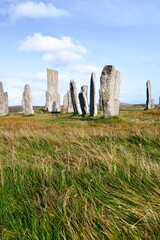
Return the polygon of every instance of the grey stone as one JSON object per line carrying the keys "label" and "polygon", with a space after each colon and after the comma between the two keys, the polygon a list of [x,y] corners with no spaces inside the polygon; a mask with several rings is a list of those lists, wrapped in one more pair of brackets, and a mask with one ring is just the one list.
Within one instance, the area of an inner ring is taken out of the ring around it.
{"label": "grey stone", "polygon": [[47,109],[49,113],[50,112],[59,112],[61,110],[60,103],[60,95],[58,93],[58,71],[51,69],[47,69],[47,87],[46,98],[45,109]]}
{"label": "grey stone", "polygon": [[24,86],[24,91],[22,97],[22,109],[24,114],[27,115],[34,114],[34,112],[32,104],[32,96],[30,87],[28,84]]}
{"label": "grey stone", "polygon": [[154,99],[151,99],[151,108],[154,109],[155,107]]}
{"label": "grey stone", "polygon": [[85,115],[89,113],[88,97],[88,87],[87,85],[83,85],[81,88],[81,92],[79,94],[79,99],[82,112],[83,115]]}
{"label": "grey stone", "polygon": [[77,94],[76,85],[73,79],[72,81],[71,79],[70,84],[70,90],[72,103],[73,107],[74,113],[75,114],[81,115],[82,113],[80,106],[79,100]]}
{"label": "grey stone", "polygon": [[107,118],[111,116],[118,115],[119,113],[119,109],[120,101],[119,103],[120,87],[120,72],[112,65],[105,65],[102,71],[100,79],[100,84],[101,88],[100,88],[102,96],[102,108],[103,106],[104,117]]}
{"label": "grey stone", "polygon": [[96,79],[95,73],[91,73],[90,86],[90,115],[92,116],[96,116],[97,114],[97,110],[96,95],[96,84],[95,77]]}
{"label": "grey stone", "polygon": [[3,116],[8,114],[9,113],[8,102],[8,93],[6,92],[4,92],[3,87],[3,85],[1,81],[0,83],[0,116]]}
{"label": "grey stone", "polygon": [[70,91],[66,91],[68,92],[64,95],[63,100],[63,104],[64,110],[65,110],[69,113],[75,112],[73,111],[73,107],[71,97]]}
{"label": "grey stone", "polygon": [[102,94],[100,88],[99,91],[99,109],[102,110]]}
{"label": "grey stone", "polygon": [[84,92],[80,92],[79,94],[79,98],[81,109],[83,115],[85,115],[89,113],[89,109],[86,93]]}
{"label": "grey stone", "polygon": [[87,85],[83,85],[81,88],[81,92],[84,92],[86,96],[87,100],[88,103],[88,86]]}
{"label": "grey stone", "polygon": [[69,91],[68,91],[68,103],[67,112],[69,113],[73,113],[74,112],[73,107],[71,96],[71,92]]}
{"label": "grey stone", "polygon": [[63,100],[63,106],[64,110],[68,111],[67,110],[68,106],[68,90],[67,93],[64,95]]}
{"label": "grey stone", "polygon": [[151,82],[149,79],[146,83],[146,109],[151,109],[152,108],[151,99]]}

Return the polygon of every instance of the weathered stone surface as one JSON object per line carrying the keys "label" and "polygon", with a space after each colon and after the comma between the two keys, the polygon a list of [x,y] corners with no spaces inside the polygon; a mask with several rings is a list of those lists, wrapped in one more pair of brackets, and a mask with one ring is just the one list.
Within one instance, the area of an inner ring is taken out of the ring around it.
{"label": "weathered stone surface", "polygon": [[47,85],[46,100],[45,107],[48,111],[49,112],[59,112],[60,110],[60,95],[58,93],[58,71],[51,69],[47,69]]}
{"label": "weathered stone surface", "polygon": [[27,115],[34,114],[34,112],[32,104],[32,96],[30,87],[28,84],[24,86],[24,91],[22,97],[22,109],[24,114]]}
{"label": "weathered stone surface", "polygon": [[100,84],[101,88],[100,88],[102,96],[102,105],[105,119],[111,116],[118,115],[119,113],[119,106],[120,84],[120,72],[112,65],[105,65],[102,71],[100,79]]}
{"label": "weathered stone surface", "polygon": [[92,116],[96,116],[97,114],[97,110],[96,95],[96,85],[95,81],[96,83],[95,78],[96,78],[95,73],[93,73],[91,74],[90,87],[90,115]]}
{"label": "weathered stone surface", "polygon": [[73,79],[72,81],[71,79],[70,84],[70,90],[72,103],[73,107],[74,113],[75,114],[81,115],[82,113],[80,106],[79,100],[77,94],[76,85]]}
{"label": "weathered stone surface", "polygon": [[67,112],[69,113],[73,113],[74,112],[73,107],[71,96],[71,92],[69,91],[68,91],[68,103]]}
{"label": "weathered stone surface", "polygon": [[4,92],[3,87],[3,85],[1,81],[0,83],[0,116],[3,116],[8,114],[9,113],[8,102],[8,93],[6,92]]}
{"label": "weathered stone surface", "polygon": [[84,92],[80,92],[79,94],[79,98],[81,109],[83,115],[87,115],[85,114],[89,113],[89,109],[86,93]]}
{"label": "weathered stone surface", "polygon": [[147,109],[151,109],[152,108],[151,101],[151,81],[148,80],[146,83],[146,107]]}
{"label": "weathered stone surface", "polygon": [[81,92],[79,94],[79,99],[82,112],[83,115],[85,115],[89,113],[88,97],[88,87],[87,85],[83,85],[81,88]]}
{"label": "weathered stone surface", "polygon": [[154,99],[151,99],[151,108],[154,109],[155,107]]}
{"label": "weathered stone surface", "polygon": [[88,103],[88,86],[87,85],[83,85],[81,88],[81,92],[84,92],[86,96],[87,100]]}
{"label": "weathered stone surface", "polygon": [[68,111],[67,110],[68,104],[68,90],[67,93],[64,95],[63,100],[63,106],[64,110]]}
{"label": "weathered stone surface", "polygon": [[99,109],[102,110],[102,94],[100,88],[99,91]]}
{"label": "weathered stone surface", "polygon": [[64,95],[63,101],[63,105],[64,109],[65,110],[69,113],[74,112],[73,109],[73,107],[71,97],[70,91],[66,91],[68,92]]}

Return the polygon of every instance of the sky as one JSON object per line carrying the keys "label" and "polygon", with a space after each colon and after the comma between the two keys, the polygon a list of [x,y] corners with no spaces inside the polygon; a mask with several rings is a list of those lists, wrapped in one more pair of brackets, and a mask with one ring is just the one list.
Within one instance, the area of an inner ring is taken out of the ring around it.
{"label": "sky", "polygon": [[8,92],[9,100],[9,105],[21,105],[22,95],[24,89],[24,85],[29,84],[32,92],[33,104],[43,106],[45,103],[45,93],[47,89],[47,68],[56,69],[59,74],[59,91],[62,103],[64,94],[69,90],[69,81],[74,78],[77,88],[78,93],[82,85],[89,85],[91,73],[95,71],[96,75],[97,103],[101,71],[105,65],[114,65],[121,73],[121,80],[120,101],[126,103],[146,103],[146,82],[150,79],[152,86],[152,97],[157,104],[160,94],[160,1],[158,0],[97,0],[65,0],[61,1],[57,0],[0,0],[0,80],[3,84],[4,90]]}

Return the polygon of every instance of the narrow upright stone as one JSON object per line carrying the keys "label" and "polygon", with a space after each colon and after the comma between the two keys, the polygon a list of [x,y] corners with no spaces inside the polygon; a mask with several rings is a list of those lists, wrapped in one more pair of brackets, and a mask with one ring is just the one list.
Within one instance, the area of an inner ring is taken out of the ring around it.
{"label": "narrow upright stone", "polygon": [[154,109],[155,107],[154,99],[151,99],[151,108]]}
{"label": "narrow upright stone", "polygon": [[71,97],[70,91],[66,91],[68,92],[64,95],[63,100],[63,104],[64,110],[65,110],[69,113],[73,112],[73,107]]}
{"label": "narrow upright stone", "polygon": [[82,112],[83,115],[85,115],[89,113],[88,97],[88,87],[87,85],[83,85],[81,88],[81,92],[79,94],[79,99]]}
{"label": "narrow upright stone", "polygon": [[102,105],[105,119],[111,116],[118,115],[119,113],[119,108],[120,102],[119,104],[120,86],[120,72],[112,65],[105,65],[102,71],[100,79],[100,88],[102,96]]}
{"label": "narrow upright stone", "polygon": [[71,79],[70,84],[70,90],[72,102],[74,113],[75,114],[81,115],[82,113],[80,106],[79,100],[77,94],[76,85],[73,79],[72,81]]}
{"label": "narrow upright stone", "polygon": [[49,111],[47,112],[59,112],[60,110],[60,95],[58,93],[58,71],[51,69],[47,69],[47,85],[46,100],[46,104],[45,108]]}
{"label": "narrow upright stone", "polygon": [[24,91],[22,97],[22,109],[24,114],[27,115],[34,114],[34,112],[32,104],[32,98],[30,86],[28,84],[24,86]]}
{"label": "narrow upright stone", "polygon": [[68,103],[67,112],[69,113],[73,113],[74,112],[73,107],[71,96],[71,93],[69,89],[68,94]]}
{"label": "narrow upright stone", "polygon": [[0,116],[3,116],[8,114],[9,113],[8,102],[8,93],[6,92],[4,92],[3,87],[3,85],[1,81],[0,83]]}
{"label": "narrow upright stone", "polygon": [[92,116],[96,116],[97,114],[97,110],[96,95],[96,88],[95,77],[96,79],[95,73],[93,73],[91,74],[90,87],[90,115]]}
{"label": "narrow upright stone", "polygon": [[151,99],[151,82],[149,79],[146,83],[146,109],[151,109],[152,108]]}
{"label": "narrow upright stone", "polygon": [[86,94],[84,92],[80,92],[79,94],[79,98],[81,109],[83,115],[87,115],[85,114],[89,113],[89,108]]}
{"label": "narrow upright stone", "polygon": [[84,92],[87,98],[87,102],[88,100],[88,86],[87,85],[83,85],[81,88],[81,92]]}
{"label": "narrow upright stone", "polygon": [[64,110],[68,111],[67,110],[68,104],[68,90],[67,93],[64,95],[63,100],[63,106]]}

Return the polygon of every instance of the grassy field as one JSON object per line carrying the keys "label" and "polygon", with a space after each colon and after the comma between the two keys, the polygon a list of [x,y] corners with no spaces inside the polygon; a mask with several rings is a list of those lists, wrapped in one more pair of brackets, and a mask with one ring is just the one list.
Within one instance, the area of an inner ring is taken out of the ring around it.
{"label": "grassy field", "polygon": [[122,106],[119,117],[112,117],[108,119],[104,119],[101,112],[96,118],[84,117],[77,117],[70,114],[49,114],[39,110],[34,116],[24,116],[12,113],[8,116],[0,117],[0,240],[59,240],[63,239],[70,240],[91,240],[95,239],[102,240],[107,239],[111,240],[132,239],[148,239],[155,240],[160,239],[160,109],[144,111],[142,107]]}

